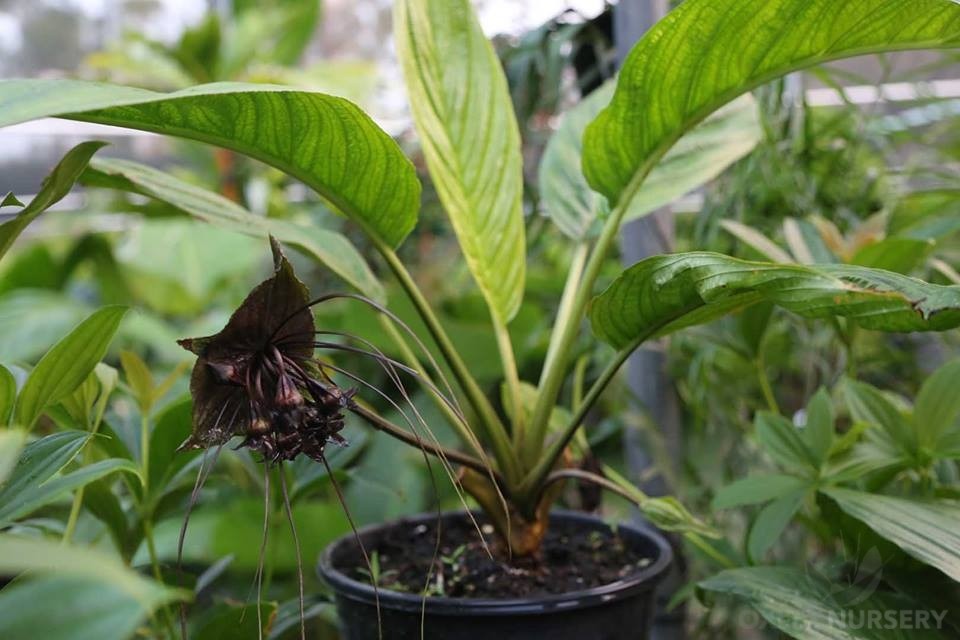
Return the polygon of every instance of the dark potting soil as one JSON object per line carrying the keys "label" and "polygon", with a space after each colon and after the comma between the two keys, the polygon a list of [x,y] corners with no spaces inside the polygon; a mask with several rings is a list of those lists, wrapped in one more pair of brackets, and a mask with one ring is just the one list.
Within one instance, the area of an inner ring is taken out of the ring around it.
{"label": "dark potting soil", "polygon": [[[437,551],[437,523],[422,524],[412,523],[391,527],[379,541],[367,548],[379,588],[418,594],[426,591],[432,596],[490,599],[508,599],[567,593],[609,584],[630,576],[650,563],[651,559],[630,548],[612,531],[590,530],[570,522],[552,522],[538,556],[508,560],[495,549],[492,528],[480,521],[481,529],[493,555],[488,554],[475,527],[468,520],[448,519],[443,523],[439,551]],[[362,566],[345,569],[353,578],[366,583],[371,583],[368,568]],[[425,581],[432,566],[429,584]]]}

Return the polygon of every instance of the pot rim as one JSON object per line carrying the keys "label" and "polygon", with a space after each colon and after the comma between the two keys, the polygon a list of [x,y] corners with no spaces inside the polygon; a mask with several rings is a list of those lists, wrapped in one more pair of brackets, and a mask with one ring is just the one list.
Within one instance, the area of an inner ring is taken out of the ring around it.
{"label": "pot rim", "polygon": [[[370,585],[351,578],[333,566],[333,555],[345,545],[357,543],[353,532],[342,536],[329,545],[321,555],[318,565],[318,573],[335,592],[337,596],[375,605],[378,594],[380,605],[399,610],[422,612],[431,615],[511,615],[534,614],[550,611],[583,609],[625,599],[642,592],[652,591],[665,575],[671,564],[673,555],[670,545],[661,534],[646,526],[634,523],[618,523],[618,531],[628,531],[632,536],[645,538],[657,551],[657,555],[647,566],[625,578],[600,586],[568,593],[508,599],[431,597],[380,589],[379,593]],[[437,513],[415,515],[385,523],[369,525],[358,530],[358,536],[365,537],[382,530],[402,524],[411,525],[436,521]],[[600,518],[589,514],[564,510],[553,510],[549,518],[571,520],[588,525],[610,527]],[[467,512],[460,510],[441,513],[442,518],[461,517]]]}

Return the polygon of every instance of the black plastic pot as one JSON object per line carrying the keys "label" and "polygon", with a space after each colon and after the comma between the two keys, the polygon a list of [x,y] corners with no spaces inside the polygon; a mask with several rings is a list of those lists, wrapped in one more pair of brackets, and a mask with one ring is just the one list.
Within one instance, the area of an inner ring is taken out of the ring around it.
{"label": "black plastic pot", "polygon": [[[440,640],[642,640],[647,638],[654,613],[656,586],[671,565],[672,553],[666,540],[655,532],[635,525],[626,524],[618,526],[618,533],[624,541],[651,559],[651,563],[635,574],[617,582],[588,590],[526,599],[492,600],[431,597],[425,601],[418,595],[381,590],[379,596],[383,638],[387,640],[425,639]],[[355,537],[348,534],[329,546],[320,559],[319,572],[334,591],[342,630],[347,640],[374,640],[379,637],[375,593],[371,586],[352,579],[338,569],[356,563],[358,552]],[[394,527],[412,527],[436,522],[436,513],[360,529],[360,535],[367,549],[375,546],[378,538]],[[600,519],[586,514],[559,511],[551,514],[551,521],[572,523],[589,531],[610,529]],[[443,515],[446,520],[466,518],[462,512]],[[421,615],[425,609],[421,636]]]}

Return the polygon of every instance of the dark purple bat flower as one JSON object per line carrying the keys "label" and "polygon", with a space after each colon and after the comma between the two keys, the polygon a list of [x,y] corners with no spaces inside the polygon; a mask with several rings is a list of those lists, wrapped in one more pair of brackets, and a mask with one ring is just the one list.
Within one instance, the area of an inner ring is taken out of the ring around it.
{"label": "dark purple bat flower", "polygon": [[297,277],[275,239],[271,238],[275,267],[274,275],[254,289],[234,313],[223,330],[214,336],[180,340],[178,344],[199,356],[191,376],[191,394],[194,402],[192,435],[181,445],[181,449],[206,448],[221,445],[237,434],[244,438],[242,445],[260,453],[267,462],[274,463],[293,459],[302,453],[317,461],[322,461],[325,445],[331,441],[342,443],[343,410],[352,406],[353,391],[343,391],[325,374],[322,364],[314,358],[315,327],[307,288]]}

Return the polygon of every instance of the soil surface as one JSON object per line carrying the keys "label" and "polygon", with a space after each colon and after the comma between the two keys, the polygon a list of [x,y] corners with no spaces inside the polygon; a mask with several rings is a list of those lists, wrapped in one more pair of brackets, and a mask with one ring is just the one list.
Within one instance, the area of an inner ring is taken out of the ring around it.
{"label": "soil surface", "polygon": [[[552,522],[539,556],[506,561],[493,547],[493,559],[487,552],[476,529],[469,521],[447,519],[443,524],[439,550],[437,550],[437,523],[421,524],[414,523],[392,527],[379,542],[367,548],[378,586],[384,589],[419,594],[425,591],[432,596],[501,599],[519,598],[574,592],[612,583],[631,575],[649,564],[651,559],[630,548],[612,531],[587,530],[567,522]],[[370,571],[365,567],[344,570],[355,579],[370,584]],[[495,538],[492,527],[480,521],[483,537],[492,548]]]}

